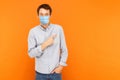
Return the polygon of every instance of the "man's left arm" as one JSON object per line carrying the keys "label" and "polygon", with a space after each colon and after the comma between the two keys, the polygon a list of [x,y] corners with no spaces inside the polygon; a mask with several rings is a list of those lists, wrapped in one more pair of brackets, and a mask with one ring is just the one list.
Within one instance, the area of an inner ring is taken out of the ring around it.
{"label": "man's left arm", "polygon": [[66,44],[66,42],[63,29],[62,28],[61,26],[60,31],[60,55],[61,53],[60,59],[59,66],[52,71],[51,73],[55,73],[53,72],[57,73],[61,73],[64,66],[67,66],[66,62],[68,57],[68,52]]}
{"label": "man's left arm", "polygon": [[60,61],[60,66],[67,66],[66,62],[68,57],[68,51],[65,38],[63,29],[62,28],[61,26],[60,31],[60,48],[61,52],[60,50],[61,54]]}

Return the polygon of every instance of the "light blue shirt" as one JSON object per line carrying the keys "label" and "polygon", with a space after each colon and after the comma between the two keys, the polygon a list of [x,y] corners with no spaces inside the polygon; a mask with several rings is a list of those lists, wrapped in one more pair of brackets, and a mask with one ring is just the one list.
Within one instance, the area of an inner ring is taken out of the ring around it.
{"label": "light blue shirt", "polygon": [[[28,54],[31,58],[35,58],[35,70],[40,73],[43,73],[48,74],[52,72],[57,66],[58,68],[58,65],[67,66],[66,61],[67,61],[68,53],[65,39],[63,30],[61,26],[56,24],[51,24],[45,29],[41,26],[40,25],[36,26],[31,29],[30,30],[28,36]],[[55,35],[55,34],[57,35],[54,40],[54,43],[50,46],[46,48],[42,51],[41,48],[41,44],[48,39],[51,35]]]}

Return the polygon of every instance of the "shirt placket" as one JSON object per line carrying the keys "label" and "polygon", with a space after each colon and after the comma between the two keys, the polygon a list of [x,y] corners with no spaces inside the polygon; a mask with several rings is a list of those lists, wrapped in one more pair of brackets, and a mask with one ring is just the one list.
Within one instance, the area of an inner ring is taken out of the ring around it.
{"label": "shirt placket", "polygon": [[[48,57],[48,63],[47,61],[48,70],[49,74],[51,72],[50,61],[49,55]],[[46,41],[49,37],[49,34],[48,27],[45,31],[45,39]],[[45,51],[48,53],[48,50]]]}

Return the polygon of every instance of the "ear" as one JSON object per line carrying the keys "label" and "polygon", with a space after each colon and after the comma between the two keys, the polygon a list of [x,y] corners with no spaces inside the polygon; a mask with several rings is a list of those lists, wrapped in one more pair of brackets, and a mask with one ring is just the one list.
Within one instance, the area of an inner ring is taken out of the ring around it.
{"label": "ear", "polygon": [[53,15],[50,15],[50,19],[51,17]]}

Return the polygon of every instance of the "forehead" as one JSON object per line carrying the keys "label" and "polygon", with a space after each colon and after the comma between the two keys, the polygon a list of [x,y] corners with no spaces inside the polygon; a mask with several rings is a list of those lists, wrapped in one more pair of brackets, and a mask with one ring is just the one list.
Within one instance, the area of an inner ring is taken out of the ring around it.
{"label": "forehead", "polygon": [[39,10],[39,13],[44,13],[42,14],[46,13],[49,13],[49,10],[42,8]]}

